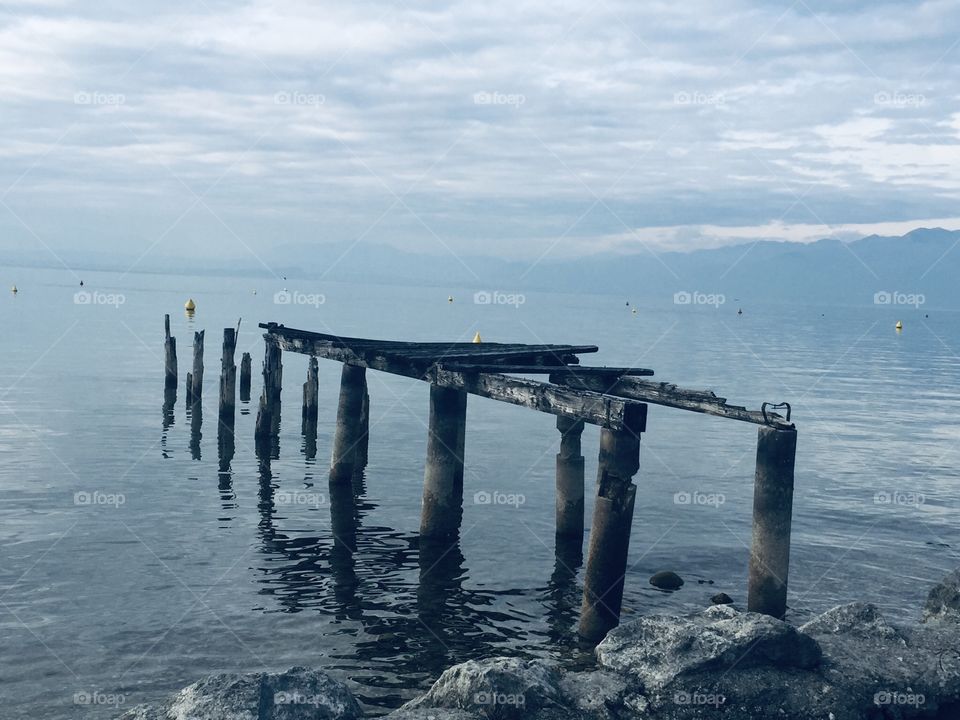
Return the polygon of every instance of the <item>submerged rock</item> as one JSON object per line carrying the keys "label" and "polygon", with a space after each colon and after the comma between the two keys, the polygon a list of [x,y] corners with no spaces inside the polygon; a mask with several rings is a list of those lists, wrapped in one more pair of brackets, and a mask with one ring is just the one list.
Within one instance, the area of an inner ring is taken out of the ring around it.
{"label": "submerged rock", "polygon": [[710,598],[712,605],[720,605],[733,604],[733,599],[727,594],[722,592],[714,595]]}
{"label": "submerged rock", "polygon": [[955,570],[949,574],[939,583],[930,590],[923,612],[923,622],[933,621],[944,621],[960,623],[960,570]]}
{"label": "submerged rock", "polygon": [[296,667],[281,673],[228,674],[212,675],[185,688],[167,702],[156,706],[139,706],[122,715],[118,720],[356,720],[363,716],[362,710],[345,685],[322,672],[301,667]]}
{"label": "submerged rock", "polygon": [[661,571],[654,574],[649,580],[650,584],[659,589],[668,590],[675,590],[680,588],[684,584],[684,580],[677,574],[671,571]]}
{"label": "submerged rock", "polygon": [[613,629],[595,651],[602,667],[625,673],[641,682],[646,689],[661,688],[679,677],[705,671],[764,666],[783,668],[813,668],[820,662],[821,652],[816,642],[787,623],[762,614],[739,612],[729,605],[718,605],[696,614],[681,617],[661,615],[642,618]]}

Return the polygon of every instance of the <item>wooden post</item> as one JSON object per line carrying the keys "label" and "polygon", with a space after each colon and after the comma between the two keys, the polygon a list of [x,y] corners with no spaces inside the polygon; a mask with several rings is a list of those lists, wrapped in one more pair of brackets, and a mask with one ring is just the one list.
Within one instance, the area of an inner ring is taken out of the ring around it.
{"label": "wooden post", "polygon": [[178,372],[177,363],[176,338],[171,336],[170,329],[170,317],[168,313],[165,316],[165,341],[164,345],[165,353],[165,389],[176,389]]}
{"label": "wooden post", "polygon": [[235,416],[236,392],[236,374],[235,353],[237,338],[236,330],[232,328],[225,328],[223,332],[223,339],[222,362],[220,381],[219,414],[220,420],[226,422],[232,427]]}
{"label": "wooden post", "polygon": [[781,618],[785,615],[786,609],[791,530],[795,459],[797,436],[796,429],[779,429],[764,426],[759,428],[754,492],[752,545],[749,564],[748,610]]}
{"label": "wooden post", "polygon": [[202,390],[204,366],[203,362],[204,342],[205,331],[202,330],[194,334],[193,357],[193,366],[191,390],[191,398],[193,402],[200,402],[202,397]]}
{"label": "wooden post", "polygon": [[344,363],[342,370],[340,392],[333,448],[331,460],[330,483],[352,483],[358,448],[362,431],[361,419],[363,399],[365,391],[365,368]]}
{"label": "wooden post", "polygon": [[598,475],[598,490],[592,522],[579,629],[579,635],[589,643],[598,643],[619,621],[636,489],[631,480],[639,467],[640,434],[645,430],[647,405],[630,403],[627,407],[626,428],[619,430],[605,428],[601,429]]}
{"label": "wooden post", "polygon": [[582,539],[584,528],[584,459],[581,453],[581,438],[584,427],[584,421],[557,415],[557,428],[561,433],[560,451],[556,457],[556,535]]}
{"label": "wooden post", "polygon": [[306,433],[309,427],[315,426],[318,420],[318,395],[319,389],[318,366],[318,361],[316,357],[310,356],[307,373],[307,379],[303,386],[302,427],[302,432]]}
{"label": "wooden post", "polygon": [[358,460],[357,465],[358,469],[366,467],[368,463],[369,431],[369,403],[370,401],[367,382],[365,376],[364,381],[364,392],[361,410],[361,432],[358,450]]}
{"label": "wooden post", "polygon": [[422,538],[442,538],[456,535],[459,529],[462,515],[465,418],[467,399],[466,392],[431,384],[430,395],[429,427],[420,532]]}
{"label": "wooden post", "polygon": [[251,395],[251,380],[252,360],[249,352],[244,352],[241,359],[240,372],[239,393],[241,402],[249,402]]}
{"label": "wooden post", "polygon": [[[280,346],[268,338],[265,343],[265,356],[263,368],[263,388],[255,428],[255,437],[259,443],[266,438],[275,438],[279,435],[280,417],[280,401],[282,377],[282,363]],[[268,443],[263,447],[272,447],[272,443]]]}
{"label": "wooden post", "polygon": [[191,372],[187,372],[186,377],[185,389],[186,399],[186,403],[188,407],[192,404],[193,382],[193,376]]}

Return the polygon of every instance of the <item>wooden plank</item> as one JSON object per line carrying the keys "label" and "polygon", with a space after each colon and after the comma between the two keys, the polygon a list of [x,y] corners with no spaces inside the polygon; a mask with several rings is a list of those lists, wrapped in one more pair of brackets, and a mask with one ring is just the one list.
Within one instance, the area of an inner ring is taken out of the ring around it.
{"label": "wooden plank", "polygon": [[589,374],[607,377],[613,379],[624,376],[653,376],[654,370],[642,368],[611,367],[603,366],[573,366],[559,365],[555,366],[543,365],[521,365],[486,363],[460,362],[440,362],[441,368],[457,372],[497,372],[511,374]]}
{"label": "wooden plank", "polygon": [[712,391],[696,390],[688,390],[669,383],[658,383],[627,377],[615,380],[611,382],[601,377],[571,373],[555,373],[550,376],[550,381],[566,387],[613,395],[642,402],[666,406],[780,428],[791,428],[795,426],[776,413],[768,411],[766,420],[761,412],[748,410],[744,407],[727,405],[725,398],[717,397]]}
{"label": "wooden plank", "polygon": [[433,364],[425,365],[421,362],[381,351],[341,347],[324,340],[313,340],[302,337],[291,337],[278,333],[266,333],[268,341],[277,342],[283,350],[302,353],[435,383],[441,386],[464,390],[469,393],[558,415],[582,419],[586,422],[604,427],[623,429],[627,426],[631,411],[627,407],[638,404],[626,399],[604,396],[597,393],[493,373],[467,374],[443,370]]}

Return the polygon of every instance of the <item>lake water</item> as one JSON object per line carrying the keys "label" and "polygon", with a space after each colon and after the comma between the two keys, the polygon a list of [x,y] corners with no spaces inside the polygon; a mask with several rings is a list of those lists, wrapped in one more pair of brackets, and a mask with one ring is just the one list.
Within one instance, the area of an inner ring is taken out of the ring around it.
{"label": "lake water", "polygon": [[[794,621],[854,599],[874,601],[896,620],[915,620],[930,585],[958,565],[959,315],[932,309],[778,307],[696,307],[636,298],[527,293],[523,305],[477,305],[470,289],[288,283],[291,292],[324,294],[322,305],[274,304],[273,295],[283,284],[264,280],[81,273],[96,302],[75,304],[78,281],[70,272],[5,268],[2,281],[21,290],[0,296],[2,359],[0,374],[0,705],[8,718],[112,718],[135,703],[156,700],[210,672],[278,670],[297,664],[319,667],[346,681],[372,713],[386,712],[425,688],[445,667],[469,658],[498,654],[551,657],[573,665],[590,662],[572,643],[583,577],[576,551],[554,554],[554,456],[560,443],[553,417],[471,396],[468,404],[464,519],[460,545],[445,555],[420,554],[417,537],[426,438],[427,384],[370,371],[371,433],[355,554],[334,546],[326,482],[340,365],[321,360],[317,458],[307,457],[300,432],[299,403],[307,358],[284,354],[284,411],[279,455],[264,478],[253,451],[254,406],[239,405],[235,454],[228,468],[219,467],[215,409],[222,329],[243,318],[238,349],[254,355],[254,402],[260,392],[261,321],[367,338],[468,341],[478,329],[487,341],[599,344],[591,363],[652,367],[660,380],[713,389],[736,405],[789,400],[799,432],[790,603]],[[745,601],[756,427],[652,405],[643,444],[623,615],[703,608],[719,590]],[[207,330],[203,436],[192,437],[182,391],[194,328]],[[163,313],[171,313],[179,351],[181,392],[168,429],[163,418]],[[648,577],[667,568],[687,579],[681,591],[667,594],[650,587]],[[589,490],[595,477],[598,430],[588,426],[583,439]],[[523,495],[519,505],[474,504],[476,491]],[[712,504],[676,504],[675,494],[712,494]],[[181,309],[191,295],[199,307],[192,321]],[[316,501],[280,502],[291,494]]]}

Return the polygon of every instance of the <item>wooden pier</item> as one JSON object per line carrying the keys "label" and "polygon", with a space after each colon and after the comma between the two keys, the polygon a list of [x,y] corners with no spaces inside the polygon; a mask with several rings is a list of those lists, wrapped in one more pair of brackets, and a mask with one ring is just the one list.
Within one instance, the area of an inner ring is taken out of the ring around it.
{"label": "wooden pier", "polygon": [[[263,369],[263,387],[256,421],[255,444],[261,459],[275,457],[279,443],[283,351],[309,355],[301,415],[301,428],[315,452],[319,378],[318,358],[342,362],[339,396],[329,478],[331,496],[339,497],[345,517],[353,517],[353,484],[367,462],[370,406],[366,371],[386,372],[429,383],[429,422],[420,525],[421,547],[458,538],[462,514],[467,396],[472,394],[555,415],[561,443],[556,459],[556,527],[558,556],[582,553],[585,487],[581,437],[586,424],[600,427],[598,474],[578,633],[585,642],[598,643],[619,621],[637,485],[632,480],[639,469],[641,437],[646,430],[648,403],[759,424],[753,512],[753,535],[749,564],[748,609],[782,618],[786,612],[796,439],[788,405],[762,405],[759,411],[731,405],[710,391],[692,390],[647,379],[654,371],[642,368],[592,367],[581,365],[579,356],[599,351],[591,345],[411,342],[342,337],[262,323],[266,348]],[[221,427],[226,417],[233,432],[236,331],[225,329],[220,398]],[[195,335],[194,372],[188,375],[188,391],[198,413],[203,371],[203,332]],[[166,384],[176,386],[175,343],[166,326]],[[241,397],[249,397],[250,356],[244,354],[240,376]],[[544,375],[545,381],[517,376]],[[773,410],[786,407],[786,417]]]}

